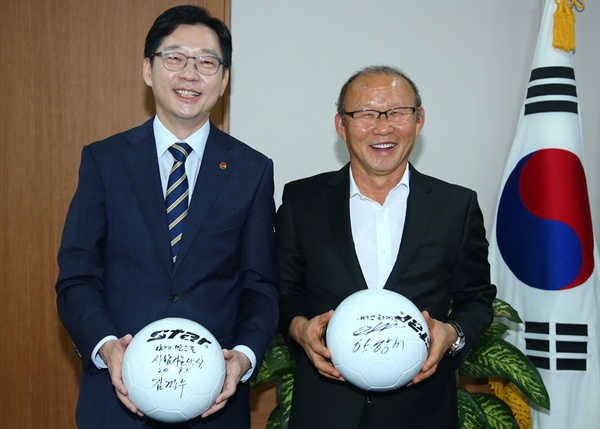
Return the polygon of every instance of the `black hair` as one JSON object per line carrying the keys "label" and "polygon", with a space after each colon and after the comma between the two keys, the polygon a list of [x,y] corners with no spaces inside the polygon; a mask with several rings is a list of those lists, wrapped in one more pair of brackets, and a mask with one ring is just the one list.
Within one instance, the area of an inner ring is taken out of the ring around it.
{"label": "black hair", "polygon": [[223,56],[224,67],[230,69],[232,60],[232,39],[231,34],[224,22],[217,18],[211,16],[205,9],[191,5],[184,5],[171,8],[162,13],[154,22],[147,35],[144,50],[144,57],[148,58],[155,53],[165,37],[171,34],[181,25],[203,25],[213,30],[218,36],[220,48]]}

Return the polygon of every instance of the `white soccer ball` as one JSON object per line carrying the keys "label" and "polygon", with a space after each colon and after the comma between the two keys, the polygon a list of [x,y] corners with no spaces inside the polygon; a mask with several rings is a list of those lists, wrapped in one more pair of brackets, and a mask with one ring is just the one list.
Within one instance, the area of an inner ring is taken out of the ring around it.
{"label": "white soccer ball", "polygon": [[127,389],[129,398],[146,416],[156,420],[169,423],[186,421],[201,414],[213,405],[222,388],[225,377],[225,362],[220,344],[212,334],[200,324],[190,320],[181,318],[165,318],[149,324],[135,335],[125,352],[122,370],[123,381]]}
{"label": "white soccer ball", "polygon": [[362,389],[370,391],[389,391],[405,386],[419,372],[427,358],[430,338],[427,324],[421,312],[411,301],[402,295],[389,290],[378,290],[366,289],[352,294],[342,301],[335,311],[328,325],[326,336],[326,344],[332,355],[331,361],[345,380]]}

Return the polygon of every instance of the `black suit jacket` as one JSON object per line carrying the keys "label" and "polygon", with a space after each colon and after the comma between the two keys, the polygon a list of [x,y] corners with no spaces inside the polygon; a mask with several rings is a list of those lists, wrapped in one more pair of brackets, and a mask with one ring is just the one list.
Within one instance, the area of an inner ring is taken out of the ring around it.
{"label": "black suit jacket", "polygon": [[[452,319],[462,326],[466,339],[466,345],[459,357],[442,359],[435,375],[417,385],[383,393],[369,393],[352,387],[348,384],[329,380],[319,375],[302,350],[292,342],[292,352],[297,358],[290,427],[312,429],[357,428],[362,417],[362,427],[378,428],[439,429],[457,427],[457,408],[455,370],[468,351],[489,325],[493,317],[492,303],[497,289],[490,283],[486,241],[482,215],[473,191],[421,174],[410,166],[410,186],[404,230],[398,257],[384,288],[398,292],[413,301],[421,311],[427,310],[433,318],[440,320]],[[336,308],[343,299],[356,291],[367,288],[354,247],[351,230],[349,206],[349,165],[340,170],[289,183],[284,189],[283,202],[276,217],[276,238],[280,302],[280,329],[286,336],[292,319],[299,314],[309,318]]]}
{"label": "black suit jacket", "polygon": [[[240,343],[252,349],[260,363],[276,329],[278,315],[273,227],[275,210],[273,199],[273,164],[268,158],[218,129],[212,123],[190,206],[176,263],[172,263],[166,211],[160,179],[152,119],[140,126],[83,148],[78,187],[68,212],[58,257],[60,272],[56,286],[59,315],[84,360],[77,411],[77,423],[80,428],[142,428],[146,422],[125,409],[117,398],[107,370],[98,370],[90,360],[93,348],[106,336],[134,334],[150,322],[167,317],[182,317],[197,321],[213,333],[223,348],[231,348]],[[208,419],[195,421],[180,427],[245,428],[250,426],[247,383],[238,386],[238,391],[223,411]]]}

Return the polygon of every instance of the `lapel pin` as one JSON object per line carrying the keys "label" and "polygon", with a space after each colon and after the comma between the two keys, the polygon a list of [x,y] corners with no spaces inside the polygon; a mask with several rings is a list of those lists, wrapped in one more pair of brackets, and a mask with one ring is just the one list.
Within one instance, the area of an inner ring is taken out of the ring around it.
{"label": "lapel pin", "polygon": [[221,162],[219,165],[219,167],[221,170],[225,170],[227,168],[227,164],[225,162]]}

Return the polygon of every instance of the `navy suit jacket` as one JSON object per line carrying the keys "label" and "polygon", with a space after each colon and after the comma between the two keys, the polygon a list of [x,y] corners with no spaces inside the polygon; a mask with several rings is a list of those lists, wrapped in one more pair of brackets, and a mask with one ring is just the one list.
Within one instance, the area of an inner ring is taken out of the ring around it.
{"label": "navy suit jacket", "polygon": [[[468,351],[493,320],[492,304],[496,290],[490,281],[486,239],[482,215],[473,191],[421,174],[410,165],[410,186],[404,230],[397,259],[384,287],[399,293],[412,300],[421,311],[427,310],[433,318],[440,320],[452,319],[459,323],[466,335],[466,345],[461,354],[454,359],[442,358],[435,375],[416,385],[382,393],[370,393],[351,387],[349,383],[333,381],[319,375],[301,348],[291,341],[292,351],[297,360],[289,429],[358,428],[362,417],[362,428],[448,429],[457,427],[457,404],[455,370]],[[340,170],[289,183],[284,189],[283,202],[277,213],[276,236],[281,317],[279,327],[285,336],[293,318],[301,314],[309,319],[337,307],[344,298],[367,287],[354,247],[350,221],[349,196],[349,165]]]}
{"label": "navy suit jacket", "polygon": [[[260,363],[275,331],[278,317],[273,230],[274,213],[272,161],[243,143],[220,131],[212,123],[190,206],[176,263],[172,263],[166,211],[160,178],[152,123],[152,119],[140,126],[83,148],[79,175],[79,183],[68,212],[58,257],[60,271],[56,286],[59,315],[84,361],[77,412],[77,424],[83,428],[124,428],[155,427],[125,409],[116,396],[107,370],[98,370],[89,357],[100,340],[109,335],[120,337],[129,333],[133,335],[150,322],[167,317],[182,317],[197,321],[213,333],[223,348],[245,345],[252,349]],[[240,428],[249,427],[248,385],[243,383],[223,411],[207,419],[198,419],[181,427]]]}

